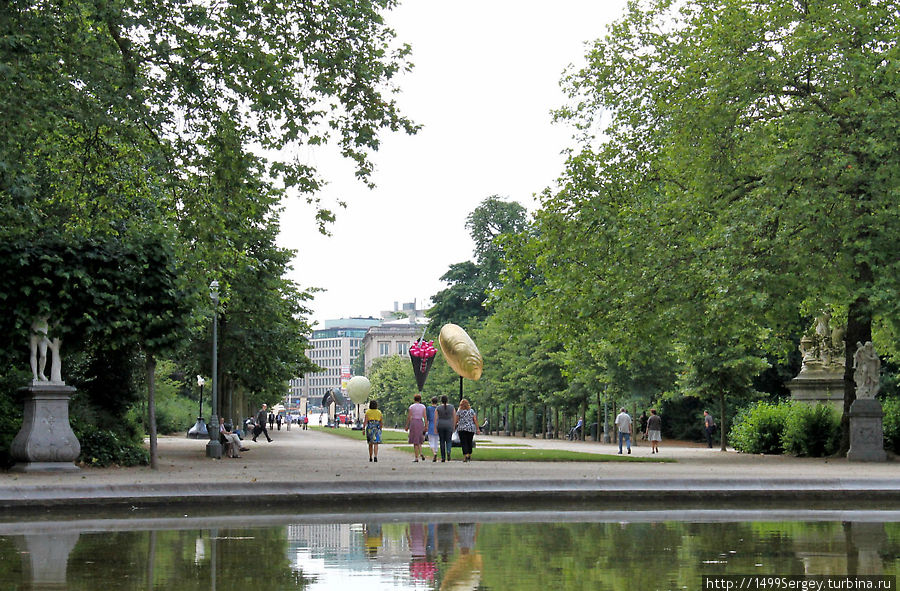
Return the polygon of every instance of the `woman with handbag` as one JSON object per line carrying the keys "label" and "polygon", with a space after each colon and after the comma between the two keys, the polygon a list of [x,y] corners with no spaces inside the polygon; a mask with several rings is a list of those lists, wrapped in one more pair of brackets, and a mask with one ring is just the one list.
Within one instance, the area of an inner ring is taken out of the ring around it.
{"label": "woman with handbag", "polygon": [[414,445],[415,462],[419,462],[420,457],[424,461],[424,456],[421,449],[425,439],[425,434],[428,427],[426,415],[426,408],[421,402],[421,395],[417,393],[414,397],[414,402],[408,409],[407,419],[405,428],[408,432],[408,442]]}
{"label": "woman with handbag", "polygon": [[459,436],[461,446],[464,457],[463,461],[467,462],[471,460],[473,441],[476,432],[480,432],[478,425],[477,415],[470,405],[467,399],[462,399],[459,404],[459,410],[456,414],[456,430]]}

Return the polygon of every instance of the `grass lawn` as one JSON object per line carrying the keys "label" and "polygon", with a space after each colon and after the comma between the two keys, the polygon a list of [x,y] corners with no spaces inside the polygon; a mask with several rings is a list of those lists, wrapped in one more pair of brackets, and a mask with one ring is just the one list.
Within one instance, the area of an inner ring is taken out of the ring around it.
{"label": "grass lawn", "polygon": [[[481,442],[476,439],[476,446],[472,457],[472,461],[526,461],[549,462],[652,462],[660,463],[677,461],[670,458],[652,458],[623,455],[603,454],[551,449],[523,449],[525,444],[499,443]],[[410,453],[414,450],[412,446],[407,444],[407,433],[403,431],[382,430],[382,444],[392,444],[394,449]],[[310,429],[365,442],[365,431],[347,428],[336,429],[310,426]],[[454,448],[453,457],[461,460],[462,454],[460,448]],[[426,456],[430,455],[430,450],[426,450]]]}
{"label": "grass lawn", "polygon": [[[365,442],[366,439],[364,430],[355,430],[348,428],[343,428],[313,427],[308,427],[313,430],[344,437]],[[404,444],[408,442],[407,432],[382,429],[382,444]]]}
{"label": "grass lawn", "polygon": [[[498,449],[491,447],[476,446],[472,455],[472,461],[525,461],[548,462],[647,462],[660,463],[677,461],[670,458],[652,458],[623,455],[599,454],[564,450],[544,449]],[[406,445],[404,446],[394,446],[393,449],[412,453],[412,446]],[[458,448],[454,448],[452,455],[455,459],[462,459],[462,451]]]}

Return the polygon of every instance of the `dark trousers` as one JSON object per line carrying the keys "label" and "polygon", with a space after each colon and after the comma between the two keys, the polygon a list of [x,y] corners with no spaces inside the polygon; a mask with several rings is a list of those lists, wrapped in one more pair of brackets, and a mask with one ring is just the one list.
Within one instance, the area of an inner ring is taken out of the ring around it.
{"label": "dark trousers", "polygon": [[[271,442],[271,439],[265,426],[264,422],[260,427],[261,431],[260,435],[261,434],[265,435],[266,439]],[[258,434],[251,439],[255,442],[259,434]]]}
{"label": "dark trousers", "polygon": [[459,430],[458,433],[463,454],[467,456],[471,455],[473,446],[472,444],[475,434],[474,432],[466,431]]}
{"label": "dark trousers", "polygon": [[437,430],[439,438],[439,445],[441,457],[442,460],[449,460],[451,456],[452,444],[452,438],[453,428],[449,426],[443,427],[438,423]]}
{"label": "dark trousers", "polygon": [[713,447],[712,438],[714,428],[710,427],[705,427],[706,435],[708,445],[709,449]]}

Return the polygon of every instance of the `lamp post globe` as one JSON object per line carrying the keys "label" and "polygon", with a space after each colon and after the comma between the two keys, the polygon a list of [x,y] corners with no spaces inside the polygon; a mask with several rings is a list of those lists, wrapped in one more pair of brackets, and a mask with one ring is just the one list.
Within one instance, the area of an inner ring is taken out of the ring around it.
{"label": "lamp post globe", "polygon": [[213,303],[212,360],[211,416],[208,429],[210,440],[206,448],[206,453],[207,457],[218,459],[222,457],[222,446],[219,440],[218,420],[217,411],[218,404],[217,357],[217,322],[219,298],[219,285],[218,281],[214,280],[209,285],[211,299]]}

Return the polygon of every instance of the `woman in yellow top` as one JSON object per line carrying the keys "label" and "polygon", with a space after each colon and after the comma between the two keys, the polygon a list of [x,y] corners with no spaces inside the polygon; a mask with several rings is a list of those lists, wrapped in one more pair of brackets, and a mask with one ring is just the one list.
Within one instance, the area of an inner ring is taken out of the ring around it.
{"label": "woman in yellow top", "polygon": [[[364,425],[369,453],[369,461],[377,462],[378,443],[381,443],[381,437],[383,418],[381,411],[377,410],[377,401],[372,400],[369,405],[369,409],[365,412]],[[373,458],[373,449],[374,451],[374,461]]]}

